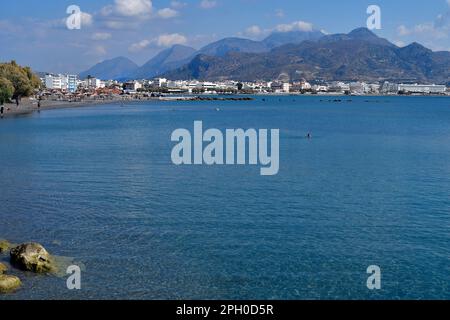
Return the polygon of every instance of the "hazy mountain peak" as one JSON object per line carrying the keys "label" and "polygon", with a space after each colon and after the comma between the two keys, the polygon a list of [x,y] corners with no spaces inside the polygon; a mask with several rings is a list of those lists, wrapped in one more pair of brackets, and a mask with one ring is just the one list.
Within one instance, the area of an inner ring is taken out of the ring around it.
{"label": "hazy mountain peak", "polygon": [[322,42],[327,42],[348,41],[361,41],[379,45],[386,46],[396,46],[385,39],[378,36],[367,28],[362,27],[353,30],[347,34],[333,34],[325,36],[319,40]]}
{"label": "hazy mountain peak", "polygon": [[415,49],[427,51],[431,51],[431,50],[416,42],[412,42],[412,43],[405,47],[403,48]]}
{"label": "hazy mountain peak", "polygon": [[403,55],[407,54],[409,56],[417,56],[415,57],[422,56],[427,56],[433,53],[432,50],[431,50],[416,42],[414,42],[410,44],[409,45],[399,49],[400,51]]}
{"label": "hazy mountain peak", "polygon": [[79,74],[79,78],[83,79],[89,76],[92,76],[97,78],[106,80],[109,79],[117,79],[122,78],[124,74],[128,74],[134,71],[138,68],[138,65],[129,59],[125,57],[120,56],[112,59],[102,61],[91,68]]}
{"label": "hazy mountain peak", "polygon": [[323,32],[316,30],[310,31],[299,31],[279,32],[275,32],[270,35],[265,39],[263,41],[269,48],[273,48],[288,44],[298,44],[304,41],[310,40],[311,41],[317,40],[321,38],[325,35]]}
{"label": "hazy mountain peak", "polygon": [[248,39],[233,37],[229,37],[215,42],[208,45],[200,49],[199,53],[211,56],[224,56],[231,52],[236,52],[257,53],[266,52],[269,50],[265,44],[261,42]]}
{"label": "hazy mountain peak", "polygon": [[127,75],[127,77],[136,79],[145,78],[151,78],[167,71],[173,69],[177,68],[189,62],[190,58],[192,58],[196,51],[195,49],[184,45],[177,44],[173,46],[162,51],[148,61],[141,67],[131,74]]}
{"label": "hazy mountain peak", "polygon": [[167,63],[175,61],[183,60],[193,55],[196,51],[194,48],[183,45],[177,44],[165,50],[164,50],[159,54],[155,57],[163,58],[163,63]]}
{"label": "hazy mountain peak", "polygon": [[370,39],[379,38],[376,34],[365,27],[361,27],[353,30],[349,33],[348,34],[349,37],[356,39]]}

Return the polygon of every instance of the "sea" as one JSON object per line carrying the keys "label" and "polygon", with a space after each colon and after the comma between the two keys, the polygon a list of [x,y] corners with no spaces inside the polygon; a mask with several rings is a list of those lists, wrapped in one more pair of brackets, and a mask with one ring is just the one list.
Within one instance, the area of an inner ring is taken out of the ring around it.
{"label": "sea", "polygon": [[[42,111],[28,115],[0,120],[0,237],[14,243],[39,242],[50,252],[81,268],[81,290],[68,290],[65,269],[57,275],[36,275],[13,269],[9,272],[22,278],[22,287],[14,293],[1,295],[0,299],[112,299],[149,300],[172,299],[357,300],[450,299],[450,97],[257,96],[252,101],[150,101]],[[279,129],[279,173],[272,176],[260,176],[260,165],[174,165],[171,159],[173,131],[181,127],[193,131],[194,121],[202,121],[204,129]],[[373,267],[378,267],[379,288],[370,287]],[[0,261],[8,264],[9,255],[1,255]]]}

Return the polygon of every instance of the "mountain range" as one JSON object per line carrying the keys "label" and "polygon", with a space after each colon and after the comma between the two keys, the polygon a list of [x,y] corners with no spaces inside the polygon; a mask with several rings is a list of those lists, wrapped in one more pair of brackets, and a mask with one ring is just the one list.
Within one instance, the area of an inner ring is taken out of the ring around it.
{"label": "mountain range", "polygon": [[232,52],[257,53],[269,52],[272,49],[277,46],[290,43],[299,43],[305,40],[316,40],[325,35],[321,31],[311,31],[275,32],[262,41],[256,41],[240,38],[226,38],[207,45],[199,50],[186,46],[180,45],[175,45],[169,49],[165,49],[145,63],[143,66],[139,67],[129,59],[122,57],[104,61],[79,74],[80,78],[85,78],[89,75],[95,77],[103,79],[123,80],[151,78],[169,71],[174,70],[190,62],[199,54],[211,56],[217,56],[222,57]]}
{"label": "mountain range", "polygon": [[281,78],[298,79],[345,80],[423,82],[450,83],[450,51],[434,52],[417,43],[413,43],[401,48],[382,38],[365,28],[358,28],[347,34],[326,35],[318,31],[303,32],[299,31],[273,33],[263,41],[256,41],[238,38],[227,38],[208,45],[198,50],[183,46],[175,46],[162,52],[141,67],[119,58],[120,67],[114,65],[115,59],[104,62],[79,75],[89,74],[101,78],[111,78],[104,75],[116,75],[112,78],[131,79],[151,78],[157,76],[161,76],[173,79],[222,80],[231,79],[244,81],[269,80]]}

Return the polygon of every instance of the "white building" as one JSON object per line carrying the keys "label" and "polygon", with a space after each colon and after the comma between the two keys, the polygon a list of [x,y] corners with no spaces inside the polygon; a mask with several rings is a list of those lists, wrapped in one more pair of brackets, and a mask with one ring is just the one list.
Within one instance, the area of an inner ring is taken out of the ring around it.
{"label": "white building", "polygon": [[208,91],[208,90],[212,91],[210,90],[214,90],[218,87],[217,86],[215,83],[209,82],[203,82],[202,84],[202,88]]}
{"label": "white building", "polygon": [[131,93],[133,93],[137,92],[137,90],[142,88],[143,87],[141,83],[137,81],[131,81],[133,82],[128,82],[124,83],[123,87],[124,91]]}
{"label": "white building", "polygon": [[329,91],[334,92],[340,92],[344,93],[345,92],[350,91],[350,86],[348,83],[340,82],[334,82],[330,85],[329,90]]}
{"label": "white building", "polygon": [[352,82],[349,84],[350,90],[353,93],[361,94],[365,93],[365,83],[359,82]]}
{"label": "white building", "polygon": [[76,75],[68,75],[66,76],[67,82],[67,90],[72,93],[76,91],[78,87],[78,76]]}
{"label": "white building", "polygon": [[399,84],[398,87],[398,91],[400,92],[409,93],[430,94],[445,94],[447,89],[445,85],[437,85],[433,84],[431,85],[409,84]]}
{"label": "white building", "polygon": [[91,89],[94,89],[105,88],[106,84],[105,81],[103,81],[94,77],[90,77],[86,79],[86,86]]}
{"label": "white building", "polygon": [[397,94],[399,90],[399,85],[395,83],[385,82],[384,82],[381,88],[381,92],[385,94]]}
{"label": "white building", "polygon": [[275,92],[276,93],[289,93],[290,91],[291,86],[290,83],[286,82],[280,83],[282,82],[272,82],[270,85],[271,90]]}
{"label": "white building", "polygon": [[72,92],[76,92],[78,85],[78,77],[75,75],[53,74],[46,74],[44,80],[43,78],[44,85],[45,83],[46,88],[50,89],[65,90]]}
{"label": "white building", "polygon": [[156,78],[154,82],[155,85],[159,87],[166,87],[167,85],[168,80],[165,78]]}
{"label": "white building", "polygon": [[315,91],[318,92],[327,92],[328,90],[328,86],[324,85],[315,85],[311,88]]}
{"label": "white building", "polygon": [[62,88],[62,79],[61,75],[51,74],[46,74],[44,80],[46,88],[51,89],[57,89],[61,90]]}

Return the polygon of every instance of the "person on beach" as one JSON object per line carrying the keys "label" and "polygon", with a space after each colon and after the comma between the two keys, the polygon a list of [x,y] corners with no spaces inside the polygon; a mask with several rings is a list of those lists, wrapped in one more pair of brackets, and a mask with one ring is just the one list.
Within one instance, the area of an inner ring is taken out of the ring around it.
{"label": "person on beach", "polygon": [[4,112],[4,107],[2,104],[0,107],[0,117],[3,118]]}

